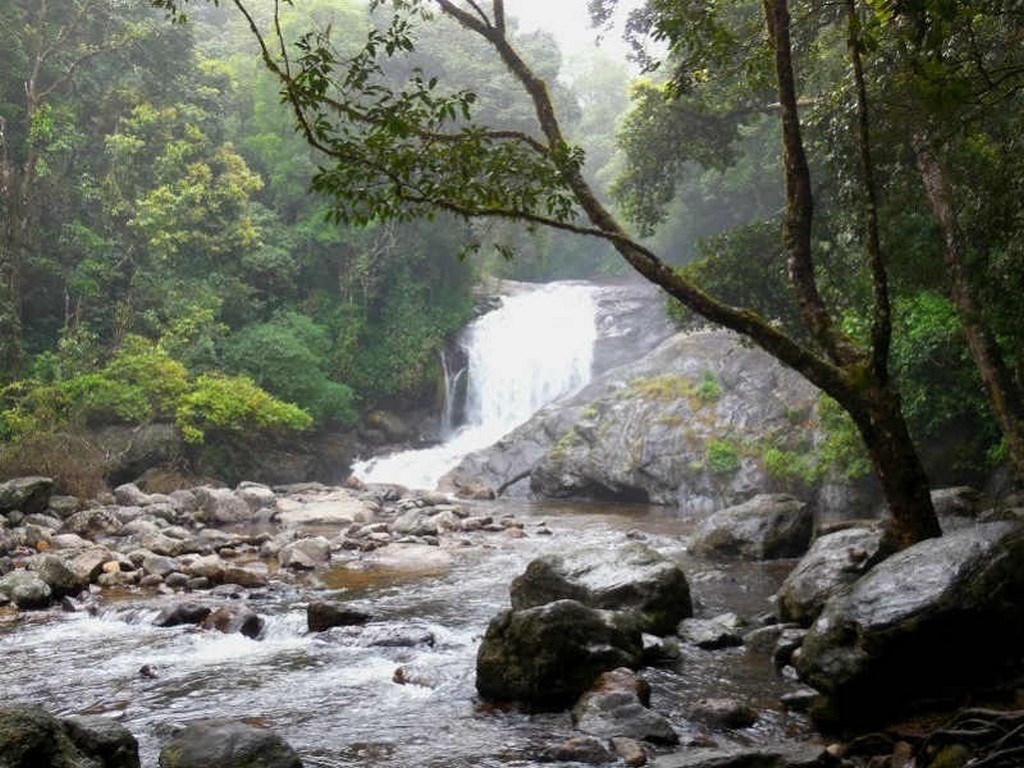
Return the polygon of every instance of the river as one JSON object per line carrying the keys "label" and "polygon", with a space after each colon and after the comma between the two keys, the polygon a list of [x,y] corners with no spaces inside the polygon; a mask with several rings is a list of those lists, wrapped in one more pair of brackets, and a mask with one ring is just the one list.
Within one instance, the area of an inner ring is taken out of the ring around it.
{"label": "river", "polygon": [[[514,512],[527,524],[525,539],[491,538],[488,544],[456,550],[451,566],[431,572],[337,569],[320,573],[312,583],[253,591],[247,602],[269,620],[262,640],[182,628],[156,628],[149,623],[170,597],[104,594],[97,615],[52,611],[24,614],[16,625],[0,625],[0,686],[7,700],[37,701],[59,714],[101,713],[119,719],[139,738],[144,766],[155,766],[160,743],[174,725],[199,717],[222,716],[244,718],[273,727],[298,750],[308,768],[340,768],[344,766],[464,768],[541,765],[536,756],[543,747],[573,735],[568,714],[529,715],[487,707],[477,699],[474,684],[475,652],[489,618],[508,604],[507,585],[536,554],[586,546],[610,548],[643,531],[652,546],[680,560],[689,576],[699,616],[730,610],[750,619],[770,609],[769,600],[791,563],[709,563],[689,556],[684,545],[693,522],[678,518],[673,510],[636,506],[554,505],[498,501],[482,505],[496,513]],[[762,712],[754,728],[711,734],[718,743],[773,741],[808,727],[800,716],[784,714],[777,697],[797,686],[776,674],[768,657],[741,649],[710,652],[691,648],[671,667],[646,670],[653,687],[653,707],[667,715],[685,740],[700,737],[701,728],[687,720],[688,709],[701,697],[739,696]],[[347,601],[377,617],[369,626],[308,633],[305,627],[305,603],[328,596]],[[400,665],[417,684],[396,684],[392,677]],[[536,535],[536,524],[544,520],[553,535]],[[139,674],[148,664],[157,677]]]}

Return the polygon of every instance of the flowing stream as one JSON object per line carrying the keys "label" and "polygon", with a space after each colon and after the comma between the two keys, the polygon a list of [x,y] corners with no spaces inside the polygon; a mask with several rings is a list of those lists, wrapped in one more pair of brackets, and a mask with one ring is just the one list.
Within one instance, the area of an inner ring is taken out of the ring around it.
{"label": "flowing stream", "polygon": [[[158,628],[150,624],[158,608],[172,598],[135,594],[103,599],[96,615],[52,611],[23,614],[15,625],[0,623],[0,686],[6,701],[35,701],[61,715],[99,713],[118,718],[139,738],[144,766],[155,768],[158,748],[172,726],[195,718],[219,716],[245,718],[274,727],[298,750],[307,768],[459,768],[540,767],[539,750],[573,735],[568,713],[529,715],[487,707],[475,697],[475,652],[488,620],[508,603],[507,584],[538,554],[585,546],[612,548],[643,531],[651,545],[680,560],[687,572],[700,615],[712,615],[729,609],[749,618],[762,613],[790,563],[716,564],[693,559],[684,549],[693,522],[677,519],[675,511],[637,506],[583,506],[490,502],[479,505],[482,512],[498,515],[512,510],[526,523],[527,538],[494,537],[485,544],[454,550],[451,565],[424,572],[338,569],[320,574],[317,582],[300,586],[277,585],[249,593],[248,604],[268,619],[264,638],[257,640],[182,627]],[[798,716],[783,714],[777,697],[796,685],[775,674],[769,658],[740,649],[711,652],[690,649],[674,667],[646,670],[654,690],[653,706],[668,715],[684,740],[701,737],[702,729],[686,719],[693,702],[707,696],[740,696],[762,711],[754,728],[711,734],[720,743],[774,740],[807,726]],[[309,599],[344,599],[376,616],[366,628],[337,628],[320,634],[306,632],[304,608]],[[392,677],[400,665],[413,684],[396,684]],[[536,535],[534,525],[543,519],[554,535]],[[144,664],[156,671],[153,679],[139,674]]]}
{"label": "flowing stream", "polygon": [[596,338],[594,287],[585,284],[564,282],[547,284],[503,299],[501,307],[479,318],[467,328],[461,341],[468,360],[466,371],[445,370],[447,381],[454,383],[462,376],[466,376],[466,423],[441,445],[423,450],[402,452],[357,463],[352,472],[367,483],[395,483],[411,488],[430,489],[469,452],[488,447],[554,399],[573,392],[589,382]]}

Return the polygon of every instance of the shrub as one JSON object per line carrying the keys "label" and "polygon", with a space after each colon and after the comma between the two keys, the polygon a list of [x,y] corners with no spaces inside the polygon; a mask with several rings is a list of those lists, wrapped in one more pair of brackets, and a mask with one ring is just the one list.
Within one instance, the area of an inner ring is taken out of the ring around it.
{"label": "shrub", "polygon": [[105,476],[107,465],[103,451],[93,443],[79,436],[63,433],[41,433],[27,435],[17,443],[0,448],[0,477],[13,477],[31,475],[42,475],[54,478],[57,491],[83,498],[91,498],[106,490]]}
{"label": "shrub", "polygon": [[722,395],[722,389],[713,372],[709,370],[705,370],[702,374],[699,382],[696,388],[696,395],[699,400],[704,403],[709,403],[718,400]]}
{"label": "shrub", "polygon": [[708,441],[706,448],[706,465],[709,471],[714,474],[729,474],[738,470],[741,465],[740,455],[736,446],[725,440],[714,438]]}
{"label": "shrub", "polygon": [[173,359],[164,351],[150,340],[137,336],[131,335],[126,337],[110,362],[103,371],[108,377],[117,382],[136,387],[142,392],[158,416],[172,416],[178,400],[188,388],[188,372],[183,364]]}
{"label": "shrub", "polygon": [[308,428],[313,421],[310,415],[296,405],[278,400],[262,389],[250,378],[243,376],[202,375],[197,380],[193,389],[180,398],[176,414],[176,423],[186,441],[195,444],[205,441],[206,431],[212,429],[238,433],[258,429],[285,429],[300,430]]}

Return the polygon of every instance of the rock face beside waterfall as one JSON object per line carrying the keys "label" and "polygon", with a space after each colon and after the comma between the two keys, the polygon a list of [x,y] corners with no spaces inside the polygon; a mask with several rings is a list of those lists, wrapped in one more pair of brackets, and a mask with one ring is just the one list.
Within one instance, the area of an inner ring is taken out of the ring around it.
{"label": "rock face beside waterfall", "polygon": [[819,436],[815,424],[816,392],[808,382],[758,349],[743,344],[735,335],[721,330],[674,335],[637,362],[621,366],[598,377],[575,396],[551,404],[491,448],[468,457],[442,481],[444,488],[486,485],[514,496],[531,492],[542,497],[640,501],[677,505],[697,512],[742,502],[765,490],[792,490],[794,481],[774,477],[765,467],[765,457],[772,449],[808,453]]}

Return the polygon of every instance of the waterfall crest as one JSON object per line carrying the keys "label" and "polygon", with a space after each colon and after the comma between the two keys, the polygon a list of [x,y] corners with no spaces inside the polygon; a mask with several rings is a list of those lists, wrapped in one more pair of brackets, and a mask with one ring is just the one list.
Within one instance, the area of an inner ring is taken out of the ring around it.
{"label": "waterfall crest", "polygon": [[[352,471],[363,482],[400,484],[412,488],[434,488],[438,480],[467,454],[488,446],[525,421],[547,403],[579,389],[590,380],[596,331],[595,287],[578,283],[552,283],[504,299],[500,308],[479,318],[466,329],[461,342],[467,354],[466,423],[454,430],[451,437],[440,445],[424,450],[403,452],[356,463]],[[446,371],[452,381],[462,373]],[[452,403],[446,403],[444,413],[452,414]]]}

